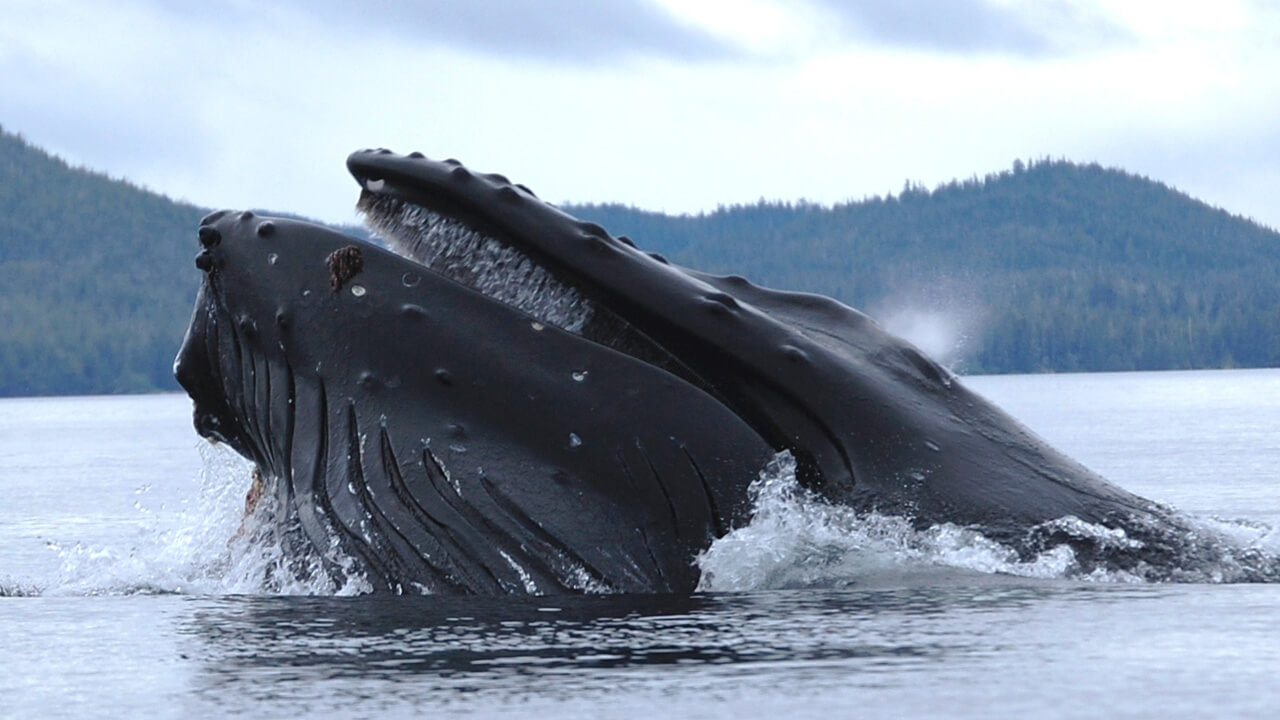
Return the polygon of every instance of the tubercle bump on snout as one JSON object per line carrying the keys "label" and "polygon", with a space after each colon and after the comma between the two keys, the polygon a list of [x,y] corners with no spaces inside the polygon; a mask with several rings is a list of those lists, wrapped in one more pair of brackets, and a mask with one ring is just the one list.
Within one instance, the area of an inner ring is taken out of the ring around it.
{"label": "tubercle bump on snout", "polygon": [[221,241],[221,234],[216,228],[209,225],[202,225],[198,231],[198,236],[200,244],[205,248],[209,248],[217,246]]}
{"label": "tubercle bump on snout", "polygon": [[394,186],[402,183],[412,185],[426,177],[434,177],[434,181],[442,186],[451,186],[466,194],[489,192],[508,206],[518,207],[530,200],[537,200],[537,195],[527,185],[514,182],[503,174],[474,172],[457,159],[433,160],[417,151],[402,156],[383,149],[358,151],[348,156],[347,167],[363,188],[372,192],[381,193],[390,185]]}
{"label": "tubercle bump on snout", "polygon": [[224,209],[207,214],[201,220],[197,232],[198,243],[200,251],[195,258],[195,266],[208,274],[224,266],[227,261],[226,252],[232,246],[250,237],[267,240],[276,235],[279,229],[276,222],[272,219],[261,218],[250,211],[236,211]]}
{"label": "tubercle bump on snout", "polygon": [[[212,271],[216,265],[216,259],[212,252],[222,242],[222,236],[219,230],[210,224],[202,224],[198,231],[198,239],[201,250],[195,258],[195,264],[198,269],[207,273]],[[206,217],[206,221],[211,222],[216,221],[215,214]]]}
{"label": "tubercle bump on snout", "polygon": [[204,216],[200,221],[200,226],[211,226],[219,220],[231,213],[231,210],[224,209],[222,210],[214,211]]}
{"label": "tubercle bump on snout", "polygon": [[[473,171],[457,159],[433,160],[419,152],[402,155],[380,149],[356,151],[347,157],[347,167],[362,189],[362,195],[395,197],[417,205],[435,208],[435,203],[488,217],[507,229],[537,227],[544,235],[576,239],[579,247],[592,254],[597,261],[611,261],[626,257],[642,259],[654,256],[639,251],[633,241],[625,236],[613,236],[599,224],[574,218],[541,201],[528,186],[513,181],[503,174]],[[666,264],[665,259],[655,258],[658,262]]]}

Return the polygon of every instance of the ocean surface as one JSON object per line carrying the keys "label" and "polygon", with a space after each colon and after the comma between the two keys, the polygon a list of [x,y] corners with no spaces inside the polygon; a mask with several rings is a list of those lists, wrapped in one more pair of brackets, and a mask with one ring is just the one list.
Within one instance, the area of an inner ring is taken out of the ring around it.
{"label": "ocean surface", "polygon": [[[756,518],[716,543],[701,559],[704,591],[693,596],[476,599],[360,596],[358,588],[303,582],[284,571],[280,547],[252,540],[241,524],[250,469],[234,456],[195,437],[184,395],[0,400],[0,717],[421,717],[433,712],[453,717],[1118,718],[1280,717],[1280,585],[1213,582],[1231,569],[1206,568],[1201,583],[1149,583],[1123,573],[1076,573],[1068,550],[1024,561],[963,527],[913,530],[896,518],[855,516],[806,497],[782,471],[758,481]],[[1280,370],[982,377],[964,379],[1066,452],[1131,491],[1178,507],[1204,532],[1265,558],[1280,554]]]}

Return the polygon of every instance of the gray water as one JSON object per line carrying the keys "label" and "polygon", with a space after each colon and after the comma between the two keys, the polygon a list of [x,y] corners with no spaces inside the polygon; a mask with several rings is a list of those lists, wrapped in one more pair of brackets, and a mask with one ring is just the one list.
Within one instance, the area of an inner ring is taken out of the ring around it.
{"label": "gray water", "polygon": [[[850,517],[784,493],[760,496],[757,519],[714,545],[701,561],[708,591],[691,597],[480,599],[341,596],[359,588],[330,588],[276,577],[281,549],[251,543],[239,532],[249,469],[223,451],[211,449],[190,430],[188,402],[180,396],[0,400],[0,717],[342,716],[415,717],[437,710],[453,716],[663,717],[1280,717],[1280,585],[1152,584],[1109,573],[1080,578],[1061,554],[1020,563],[960,528],[917,533],[886,518]],[[1124,487],[1192,513],[1203,530],[1274,555],[1280,553],[1280,370],[988,377],[965,380],[1061,448]]]}

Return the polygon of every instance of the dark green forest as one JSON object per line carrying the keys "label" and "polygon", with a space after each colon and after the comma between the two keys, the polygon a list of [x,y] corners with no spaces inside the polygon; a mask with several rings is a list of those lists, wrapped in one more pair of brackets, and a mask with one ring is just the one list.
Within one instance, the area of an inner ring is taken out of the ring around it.
{"label": "dark green forest", "polygon": [[[960,350],[950,359],[964,372],[1115,370],[1279,365],[1280,356],[1280,234],[1201,203],[1157,182],[1099,166],[1045,160],[929,190],[909,183],[899,195],[828,206],[763,201],[693,216],[668,216],[614,204],[565,207],[684,265],[714,272],[734,272],[770,286],[829,294],[881,318],[906,308],[960,327]],[[75,168],[0,129],[0,396],[126,392],[177,389],[170,372],[197,286],[194,231],[202,210],[96,172]]]}
{"label": "dark green forest", "polygon": [[951,361],[967,373],[1140,370],[1280,366],[1280,234],[1142,177],[1098,166],[1042,160],[983,177],[948,183],[931,190],[909,183],[900,194],[835,205],[767,202],[727,207],[696,217],[670,217],[618,205],[574,206],[570,210],[686,265],[712,272],[736,272],[764,285],[830,295],[883,320],[902,307],[948,319],[967,331]]}
{"label": "dark green forest", "polygon": [[24,143],[19,136],[0,132],[0,396],[132,392],[177,388],[171,378],[172,360],[190,314],[198,279],[190,270],[195,247],[194,230],[203,211],[107,176],[75,168]]}

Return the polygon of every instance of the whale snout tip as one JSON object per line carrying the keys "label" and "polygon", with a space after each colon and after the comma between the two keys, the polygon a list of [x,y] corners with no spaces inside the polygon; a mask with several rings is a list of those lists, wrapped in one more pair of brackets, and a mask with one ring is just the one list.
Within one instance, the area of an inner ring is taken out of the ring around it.
{"label": "whale snout tip", "polygon": [[209,248],[217,246],[221,241],[221,234],[218,229],[210,225],[202,225],[198,231],[198,237],[200,245],[205,248]]}
{"label": "whale snout tip", "polygon": [[200,224],[202,227],[212,225],[232,212],[226,208],[208,213],[200,219]]}

